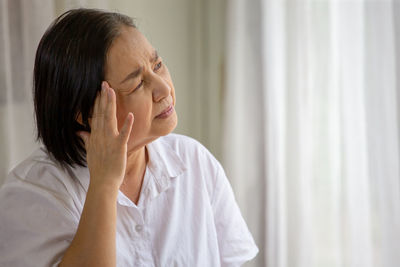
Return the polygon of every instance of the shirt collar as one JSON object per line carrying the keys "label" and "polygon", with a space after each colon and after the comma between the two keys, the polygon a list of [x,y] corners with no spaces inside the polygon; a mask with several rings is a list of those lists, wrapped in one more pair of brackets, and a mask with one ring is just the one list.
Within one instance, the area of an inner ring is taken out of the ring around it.
{"label": "shirt collar", "polygon": [[[141,192],[149,191],[147,192],[153,198],[160,194],[162,192],[168,189],[171,183],[171,179],[176,178],[186,171],[186,167],[181,158],[173,148],[165,141],[163,137],[161,137],[146,146],[149,157],[149,161],[147,166],[146,173],[149,177],[148,181],[144,181],[143,185],[147,189],[142,188]],[[73,171],[76,177],[87,192],[90,180],[89,169],[86,167],[78,167]]]}
{"label": "shirt collar", "polygon": [[178,176],[184,172],[186,168],[181,158],[177,153],[163,138],[160,138],[147,145],[147,149],[149,157],[148,167],[149,167],[155,176],[159,177],[165,177],[174,178]]}
{"label": "shirt collar", "polygon": [[[152,197],[156,196],[170,187],[171,179],[178,177],[186,170],[186,167],[182,160],[175,150],[173,150],[171,146],[161,138],[160,138],[147,145],[147,149],[149,156],[149,161],[147,166],[147,170],[148,170],[153,179],[149,179],[148,188],[151,192]],[[154,179],[154,183],[150,182]]]}

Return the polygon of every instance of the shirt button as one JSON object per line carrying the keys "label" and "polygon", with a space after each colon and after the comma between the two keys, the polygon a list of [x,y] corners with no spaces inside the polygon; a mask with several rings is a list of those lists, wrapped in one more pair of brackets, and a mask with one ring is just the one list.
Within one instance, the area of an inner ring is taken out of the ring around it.
{"label": "shirt button", "polygon": [[142,231],[143,227],[143,226],[138,224],[138,225],[135,226],[135,230],[138,232]]}

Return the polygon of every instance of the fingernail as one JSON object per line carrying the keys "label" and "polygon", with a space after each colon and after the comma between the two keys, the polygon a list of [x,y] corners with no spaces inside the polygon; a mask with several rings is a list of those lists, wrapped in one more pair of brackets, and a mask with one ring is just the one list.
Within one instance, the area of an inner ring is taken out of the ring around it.
{"label": "fingernail", "polygon": [[106,84],[103,80],[102,85],[102,91],[104,92],[106,89]]}

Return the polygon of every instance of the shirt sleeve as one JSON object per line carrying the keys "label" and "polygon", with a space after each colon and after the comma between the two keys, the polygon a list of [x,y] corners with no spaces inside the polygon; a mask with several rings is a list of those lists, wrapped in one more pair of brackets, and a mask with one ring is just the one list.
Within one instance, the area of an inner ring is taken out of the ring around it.
{"label": "shirt sleeve", "polygon": [[213,209],[220,253],[221,266],[240,266],[246,262],[254,258],[258,252],[258,249],[248,228],[242,216],[234,196],[233,191],[222,167],[218,163],[217,177],[215,182],[214,193],[212,200]]}
{"label": "shirt sleeve", "polygon": [[11,266],[57,266],[61,260],[65,251],[69,246],[75,234],[79,221],[68,208],[68,199],[57,193],[41,187],[23,181],[16,183],[6,184],[0,191],[0,266],[6,267]]}

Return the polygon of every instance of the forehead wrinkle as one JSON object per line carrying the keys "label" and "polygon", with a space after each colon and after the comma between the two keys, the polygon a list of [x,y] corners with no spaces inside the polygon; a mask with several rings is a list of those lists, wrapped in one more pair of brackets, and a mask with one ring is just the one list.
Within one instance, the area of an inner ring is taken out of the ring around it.
{"label": "forehead wrinkle", "polygon": [[[128,80],[133,79],[140,75],[143,71],[144,68],[145,67],[141,66],[136,68],[130,68],[135,70],[134,71],[127,75],[125,79],[122,82],[121,80],[121,84],[127,81]],[[150,62],[153,63],[156,61],[157,61],[158,57],[159,57],[158,54],[156,50],[154,50],[150,59]],[[145,52],[141,55],[145,55],[144,56],[149,53]]]}
{"label": "forehead wrinkle", "polygon": [[[111,71],[107,74],[111,74],[116,82],[121,84],[126,82],[127,80],[131,80],[141,74],[147,67],[148,62],[154,63],[159,57],[156,49],[154,49],[145,37],[140,34],[136,36],[137,30],[135,29],[125,28],[122,32],[120,36],[115,40],[109,50],[113,50],[112,53],[107,53],[108,69]],[[111,69],[112,63],[117,64],[115,68]]]}

